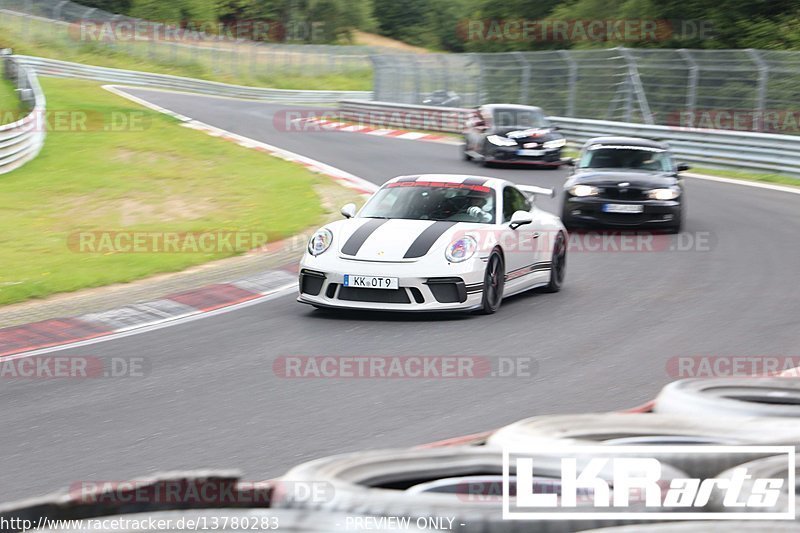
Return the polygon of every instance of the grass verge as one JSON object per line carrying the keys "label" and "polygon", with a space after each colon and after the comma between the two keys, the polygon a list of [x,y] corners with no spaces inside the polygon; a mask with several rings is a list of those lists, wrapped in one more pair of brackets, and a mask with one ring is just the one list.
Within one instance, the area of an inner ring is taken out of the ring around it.
{"label": "grass verge", "polygon": [[[181,126],[177,120],[142,107],[102,89],[96,82],[45,78],[41,80],[51,111],[85,113],[89,118],[83,128],[66,128],[48,132],[44,149],[38,157],[20,169],[0,176],[0,247],[4,252],[0,267],[0,304],[8,304],[58,293],[140,279],[157,273],[174,271],[239,253],[226,249],[194,253],[124,252],[98,248],[96,253],[76,251],[75,240],[76,232],[240,232],[244,235],[265,234],[274,239],[295,234],[320,221],[324,211],[313,188],[325,180],[302,167]],[[114,121],[117,131],[107,130],[108,121]],[[122,128],[125,117],[134,127]]]}
{"label": "grass verge", "polygon": [[11,47],[15,53],[107,67],[174,75],[242,85],[288,89],[319,90],[372,90],[372,69],[364,59],[342,56],[313,56],[273,48],[253,47],[249,44],[237,45],[223,43],[216,52],[210,44],[192,47],[166,42],[153,45],[145,41],[126,41],[114,47],[102,43],[78,40],[79,30],[74,27],[36,19],[27,19],[7,14],[0,14],[0,47]]}

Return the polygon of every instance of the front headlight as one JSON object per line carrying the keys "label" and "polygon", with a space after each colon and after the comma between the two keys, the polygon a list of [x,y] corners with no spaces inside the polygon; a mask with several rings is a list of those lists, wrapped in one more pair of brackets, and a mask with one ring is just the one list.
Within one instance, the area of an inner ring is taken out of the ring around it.
{"label": "front headlight", "polygon": [[325,252],[330,246],[332,242],[333,236],[331,231],[325,228],[317,230],[308,243],[308,252],[313,256],[317,256]]}
{"label": "front headlight", "polygon": [[649,190],[647,194],[648,198],[655,200],[671,200],[676,199],[680,194],[680,190],[676,187],[671,188],[662,188]]}
{"label": "front headlight", "polygon": [[506,138],[499,135],[491,135],[486,138],[490,143],[499,146],[516,146],[517,144],[516,140]]}
{"label": "front headlight", "polygon": [[465,261],[472,257],[477,249],[477,242],[472,236],[465,236],[459,238],[451,243],[447,248],[445,252],[446,259],[450,262],[456,263]]}
{"label": "front headlight", "polygon": [[598,194],[600,190],[596,187],[587,185],[576,185],[567,190],[572,196],[581,197],[594,196]]}
{"label": "front headlight", "polygon": [[547,150],[552,149],[560,148],[566,145],[566,139],[563,138],[559,139],[553,140],[543,143],[543,148]]}

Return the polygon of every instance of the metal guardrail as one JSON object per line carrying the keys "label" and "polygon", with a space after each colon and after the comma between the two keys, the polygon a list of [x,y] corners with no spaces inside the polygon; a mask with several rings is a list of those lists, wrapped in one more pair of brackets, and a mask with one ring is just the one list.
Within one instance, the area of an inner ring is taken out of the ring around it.
{"label": "metal guardrail", "polygon": [[366,91],[331,91],[309,90],[289,90],[242,86],[184,77],[95,66],[31,56],[15,55],[14,58],[22,65],[34,69],[37,74],[45,76],[90,79],[118,84],[135,85],[195,93],[287,103],[332,104],[342,99],[370,99],[373,93]]}
{"label": "metal guardrail", "polygon": [[[762,133],[690,128],[554,116],[549,116],[550,121],[563,132],[572,145],[581,145],[589,138],[606,135],[634,136],[659,139],[668,142],[676,156],[685,161],[711,168],[715,168],[786,174],[800,179],[800,136]],[[339,103],[341,119],[368,124],[435,131],[458,132],[463,130],[464,119],[471,113],[469,109],[398,104],[387,102],[345,100]]]}
{"label": "metal guardrail", "polygon": [[45,121],[46,101],[36,76],[32,70],[19,63],[12,55],[2,55],[4,76],[15,83],[18,96],[23,103],[30,108],[30,112],[20,120],[0,126],[0,175],[18,168],[35,157],[43,146],[46,133],[44,125]]}

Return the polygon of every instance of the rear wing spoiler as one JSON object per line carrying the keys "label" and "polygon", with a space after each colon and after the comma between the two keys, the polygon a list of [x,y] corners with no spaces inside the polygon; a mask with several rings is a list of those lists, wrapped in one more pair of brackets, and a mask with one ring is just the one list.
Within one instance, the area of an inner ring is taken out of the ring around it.
{"label": "rear wing spoiler", "polygon": [[532,196],[538,195],[547,196],[551,198],[555,198],[555,189],[550,189],[537,186],[529,185],[517,185],[517,188],[522,192],[527,195]]}

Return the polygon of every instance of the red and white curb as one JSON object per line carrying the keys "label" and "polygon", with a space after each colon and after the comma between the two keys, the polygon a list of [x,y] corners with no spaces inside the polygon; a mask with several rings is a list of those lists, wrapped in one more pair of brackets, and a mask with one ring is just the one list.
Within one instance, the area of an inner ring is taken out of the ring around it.
{"label": "red and white curb", "polygon": [[179,320],[242,304],[286,291],[297,287],[297,274],[282,270],[263,272],[257,276],[227,283],[215,284],[187,291],[171,294],[155,300],[125,306],[120,308],[68,318],[57,318],[23,325],[0,329],[0,362],[25,356],[34,351],[87,341]]}
{"label": "red and white curb", "polygon": [[[310,124],[321,130],[330,131],[338,131],[352,133],[358,133],[376,136],[428,142],[434,142],[443,144],[456,145],[462,144],[460,141],[449,136],[425,133],[416,131],[393,129],[335,121],[319,117],[308,117],[293,120],[294,123]],[[313,131],[315,130],[309,129],[306,131]]]}
{"label": "red and white curb", "polygon": [[[97,313],[90,313],[76,317],[58,318],[0,329],[0,361],[24,357],[35,351],[78,343],[119,334],[216,311],[271,296],[296,287],[297,278],[292,265],[283,270],[267,271],[256,276],[228,283],[215,284],[179,293],[171,294],[152,301],[138,303]],[[200,122],[124,92],[122,86],[105,85],[106,90],[151,109],[178,119],[184,126],[204,132],[210,135],[302,165],[364,195],[369,195],[378,189],[377,185],[337,168],[304,156]],[[272,243],[269,248],[280,247],[282,243]]]}

